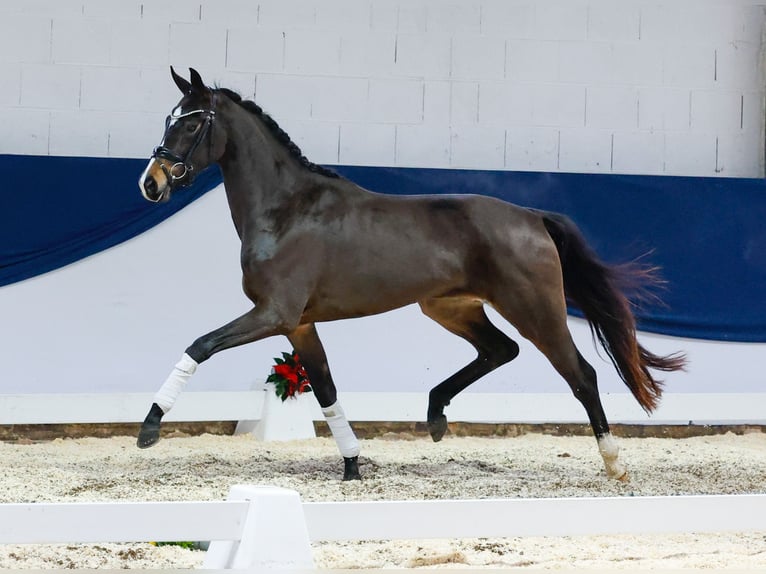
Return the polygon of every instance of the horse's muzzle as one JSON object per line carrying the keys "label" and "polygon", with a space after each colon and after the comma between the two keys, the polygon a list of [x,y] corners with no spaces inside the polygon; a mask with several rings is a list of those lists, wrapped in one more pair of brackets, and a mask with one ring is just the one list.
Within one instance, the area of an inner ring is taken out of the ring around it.
{"label": "horse's muzzle", "polygon": [[166,201],[169,197],[170,187],[164,172],[161,168],[156,160],[152,159],[141,176],[138,183],[143,197],[149,201],[156,202]]}

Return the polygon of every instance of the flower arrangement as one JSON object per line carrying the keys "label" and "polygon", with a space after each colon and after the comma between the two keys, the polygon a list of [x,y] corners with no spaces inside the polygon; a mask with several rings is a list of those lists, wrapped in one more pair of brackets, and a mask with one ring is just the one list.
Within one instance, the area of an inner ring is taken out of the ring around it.
{"label": "flower arrangement", "polygon": [[294,398],[298,395],[303,393],[312,391],[307,373],[301,363],[298,355],[294,350],[292,353],[282,352],[282,358],[275,358],[275,364],[272,369],[271,373],[267,378],[266,382],[274,384],[277,396],[280,397],[283,402],[289,398]]}

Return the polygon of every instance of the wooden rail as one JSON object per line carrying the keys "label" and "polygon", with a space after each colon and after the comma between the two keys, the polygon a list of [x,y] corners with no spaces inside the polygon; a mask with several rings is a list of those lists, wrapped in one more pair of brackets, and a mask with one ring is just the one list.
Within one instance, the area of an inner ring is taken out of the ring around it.
{"label": "wooden rail", "polygon": [[685,496],[401,501],[302,502],[297,492],[277,487],[241,485],[232,487],[228,500],[215,502],[121,502],[0,504],[0,544],[24,544],[197,540],[212,541],[205,559],[205,568],[251,568],[256,567],[313,568],[310,542],[334,540],[373,540],[595,535],[602,534],[680,533],[743,531],[766,531],[766,494]]}

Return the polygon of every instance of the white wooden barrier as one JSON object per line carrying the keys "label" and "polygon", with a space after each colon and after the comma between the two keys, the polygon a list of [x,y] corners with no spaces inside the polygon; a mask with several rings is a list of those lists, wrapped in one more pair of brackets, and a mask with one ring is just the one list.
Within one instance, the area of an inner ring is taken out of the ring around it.
{"label": "white wooden barrier", "polygon": [[[153,393],[95,393],[81,394],[64,393],[60,394],[0,394],[0,424],[137,423],[143,420],[153,399]],[[666,393],[657,412],[648,417],[629,393],[603,394],[602,400],[610,422],[630,424],[766,424],[766,393]],[[446,410],[450,421],[488,423],[588,423],[585,411],[571,393],[494,393],[466,392],[457,397]],[[185,392],[165,418],[165,422],[192,421],[256,421],[261,419],[265,396],[263,390],[222,392]],[[425,419],[428,396],[427,392],[339,392],[339,398],[350,421],[384,421],[419,422]],[[315,420],[324,420],[321,411],[312,396],[307,396],[310,416]]]}
{"label": "white wooden barrier", "polygon": [[310,542],[333,540],[376,540],[620,534],[766,531],[766,494],[738,495],[530,499],[341,502],[301,502],[297,492],[276,487],[241,485],[233,487],[226,502],[149,502],[0,504],[0,544],[31,543],[117,542],[155,540],[212,540],[204,562],[204,568],[313,568]]}
{"label": "white wooden barrier", "polygon": [[0,504],[0,544],[28,544],[152,541],[211,541],[204,563],[204,568],[312,568],[311,548],[298,492],[276,487],[239,485],[232,487],[227,501],[213,502],[145,502]]}

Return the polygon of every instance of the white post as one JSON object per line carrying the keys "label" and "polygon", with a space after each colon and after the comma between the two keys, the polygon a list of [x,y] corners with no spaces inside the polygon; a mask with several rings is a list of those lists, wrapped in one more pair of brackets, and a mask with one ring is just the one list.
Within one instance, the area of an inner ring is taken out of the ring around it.
{"label": "white post", "polygon": [[242,535],[240,541],[212,541],[205,557],[203,568],[212,569],[315,569],[302,504],[298,492],[288,489],[269,486],[236,485],[231,487],[228,500],[249,500],[249,507],[242,530]]}
{"label": "white post", "polygon": [[280,441],[315,438],[316,436],[311,408],[314,397],[310,394],[301,394],[283,401],[277,396],[273,384],[266,382],[261,417],[257,422],[251,421],[240,421],[235,430],[235,434],[251,433],[258,441]]}

